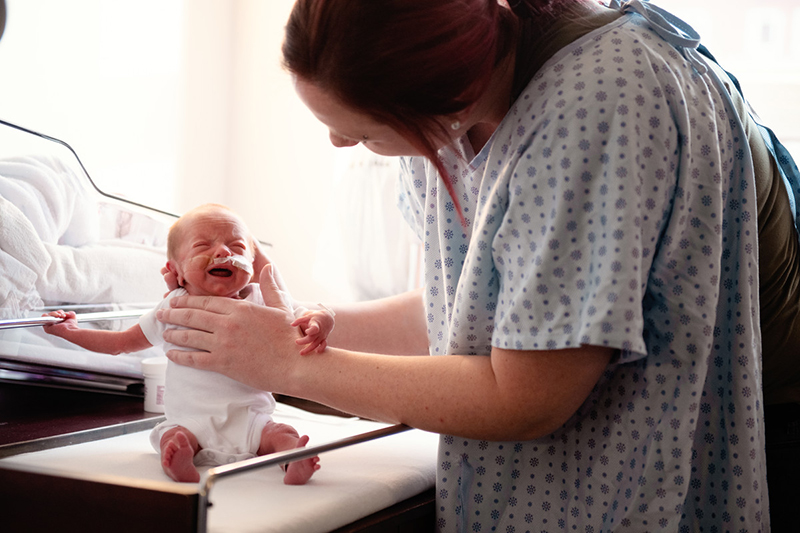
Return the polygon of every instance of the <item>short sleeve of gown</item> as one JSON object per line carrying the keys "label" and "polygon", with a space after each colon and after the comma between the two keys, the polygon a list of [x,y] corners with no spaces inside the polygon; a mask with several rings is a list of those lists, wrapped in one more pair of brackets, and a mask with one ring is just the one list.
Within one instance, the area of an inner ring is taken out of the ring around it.
{"label": "short sleeve of gown", "polygon": [[544,104],[520,114],[532,120],[509,137],[524,131],[529,140],[521,144],[513,172],[501,199],[508,206],[492,244],[500,287],[493,345],[511,349],[561,349],[587,344],[619,348],[634,358],[645,354],[643,304],[650,266],[672,204],[678,155],[678,135],[668,108],[654,94],[658,87],[619,78],[609,87],[608,78],[578,63],[574,68],[555,69],[552,77],[533,88],[533,100]]}

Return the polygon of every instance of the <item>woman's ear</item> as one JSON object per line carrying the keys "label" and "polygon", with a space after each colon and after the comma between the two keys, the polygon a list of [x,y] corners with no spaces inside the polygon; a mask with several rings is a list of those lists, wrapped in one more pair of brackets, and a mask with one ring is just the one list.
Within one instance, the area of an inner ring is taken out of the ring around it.
{"label": "woman's ear", "polygon": [[458,137],[462,135],[469,127],[468,123],[469,118],[477,103],[472,103],[462,110],[452,115],[448,115],[445,120],[445,127],[453,131],[451,135]]}

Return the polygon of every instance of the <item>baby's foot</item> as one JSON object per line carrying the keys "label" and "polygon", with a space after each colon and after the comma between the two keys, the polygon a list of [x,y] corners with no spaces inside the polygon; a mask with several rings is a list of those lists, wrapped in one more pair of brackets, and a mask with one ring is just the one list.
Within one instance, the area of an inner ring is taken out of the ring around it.
{"label": "baby's foot", "polygon": [[[320,469],[319,460],[318,455],[311,458],[289,463],[286,468],[286,473],[284,477],[284,483],[288,485],[300,485],[304,484],[310,479],[314,472]],[[304,447],[310,438],[305,434],[297,442],[299,448]]]}
{"label": "baby's foot", "polygon": [[194,451],[186,434],[178,430],[162,447],[162,467],[169,477],[178,482],[199,482],[199,474],[193,463]]}

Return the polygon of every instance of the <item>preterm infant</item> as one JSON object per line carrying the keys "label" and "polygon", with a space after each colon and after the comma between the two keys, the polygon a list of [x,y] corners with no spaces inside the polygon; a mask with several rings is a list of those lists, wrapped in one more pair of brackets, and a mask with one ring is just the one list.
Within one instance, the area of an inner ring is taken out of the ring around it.
{"label": "preterm infant", "polygon": [[[309,438],[301,435],[291,426],[273,421],[271,417],[276,402],[271,394],[248,386],[217,373],[190,368],[169,362],[167,368],[165,406],[166,420],[154,428],[150,438],[155,449],[160,452],[163,471],[176,482],[199,482],[197,466],[222,464],[305,446]],[[244,300],[263,305],[259,284],[252,283],[255,245],[245,224],[233,211],[219,204],[205,204],[190,211],[178,219],[169,231],[166,269],[177,279],[179,288],[170,292],[156,308],[141,317],[137,325],[123,331],[80,329],[74,312],[54,311],[47,315],[65,319],[61,322],[44,327],[45,331],[93,351],[114,354],[140,351],[154,345],[164,345],[165,350],[178,347],[164,342],[163,334],[167,326],[156,319],[157,310],[169,306],[170,299],[182,295],[219,296]],[[297,342],[303,346],[301,353],[325,350],[327,337],[334,327],[333,313],[326,309],[310,311],[292,304],[296,319],[294,323],[305,335]],[[314,457],[287,464],[284,479],[285,484],[305,484],[319,467],[319,457]],[[283,292],[284,299],[291,304],[291,297]]]}

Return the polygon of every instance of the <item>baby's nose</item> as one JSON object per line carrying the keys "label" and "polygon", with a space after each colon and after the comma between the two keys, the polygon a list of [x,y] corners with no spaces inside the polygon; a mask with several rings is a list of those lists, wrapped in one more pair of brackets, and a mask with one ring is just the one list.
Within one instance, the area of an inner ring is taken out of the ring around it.
{"label": "baby's nose", "polygon": [[231,251],[228,247],[224,245],[219,245],[215,251],[214,257],[228,257],[233,255]]}

